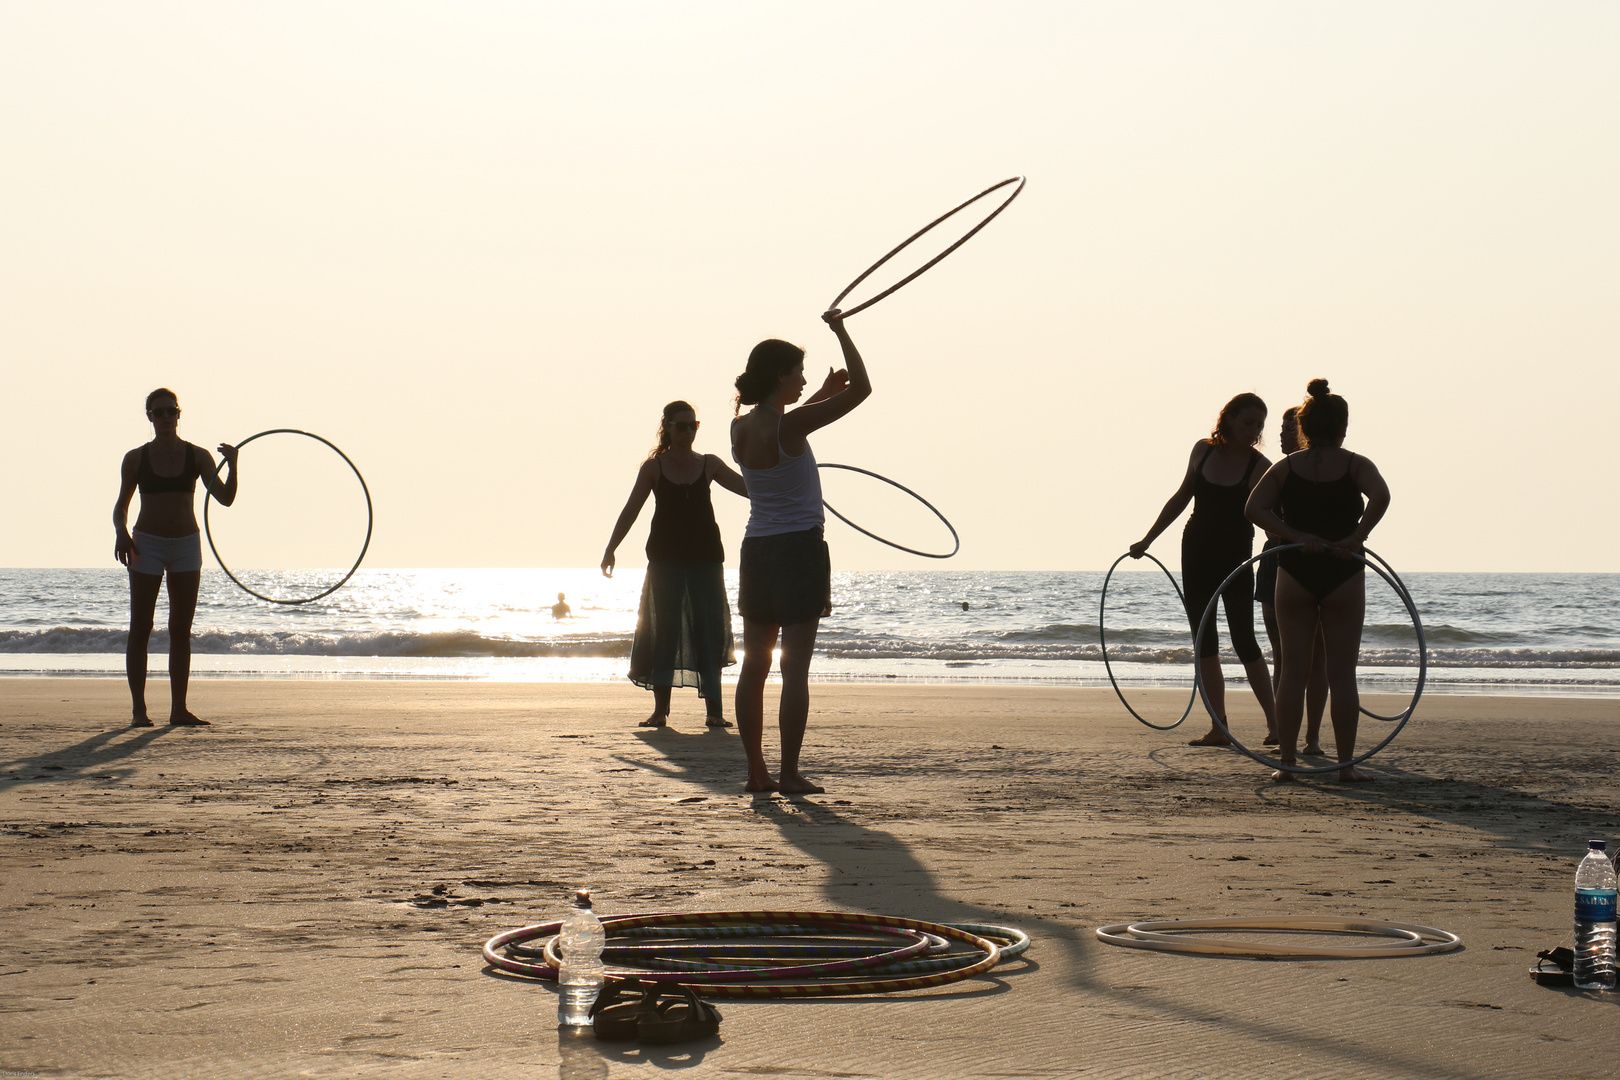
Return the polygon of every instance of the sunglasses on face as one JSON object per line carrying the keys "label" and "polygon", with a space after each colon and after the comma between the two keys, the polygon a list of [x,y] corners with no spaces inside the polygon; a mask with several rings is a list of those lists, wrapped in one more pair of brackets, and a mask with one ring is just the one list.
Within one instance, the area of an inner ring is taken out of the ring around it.
{"label": "sunglasses on face", "polygon": [[160,407],[149,410],[149,415],[160,418],[176,419],[180,417],[181,413],[181,409],[177,407]]}
{"label": "sunglasses on face", "polygon": [[683,432],[696,432],[700,426],[700,422],[696,421],[676,421],[670,425],[673,430]]}

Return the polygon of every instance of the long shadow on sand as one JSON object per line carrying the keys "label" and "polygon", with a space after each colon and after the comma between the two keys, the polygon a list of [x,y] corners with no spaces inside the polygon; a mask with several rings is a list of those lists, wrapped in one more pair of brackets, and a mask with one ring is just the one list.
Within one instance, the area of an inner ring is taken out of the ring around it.
{"label": "long shadow on sand", "polygon": [[28,757],[14,759],[0,764],[0,792],[23,784],[77,779],[124,780],[134,773],[133,767],[117,767],[116,763],[138,752],[174,729],[165,724],[151,728],[126,728],[100,733],[71,746]]}

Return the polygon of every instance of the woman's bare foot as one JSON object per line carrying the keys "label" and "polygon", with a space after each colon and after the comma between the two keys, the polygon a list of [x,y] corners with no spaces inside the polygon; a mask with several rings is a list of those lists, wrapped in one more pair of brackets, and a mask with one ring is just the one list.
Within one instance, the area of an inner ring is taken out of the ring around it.
{"label": "woman's bare foot", "polygon": [[1198,747],[1229,747],[1232,742],[1217,728],[1212,728],[1209,733],[1198,739],[1189,740],[1188,745]]}
{"label": "woman's bare foot", "polygon": [[1305,746],[1300,753],[1304,756],[1325,756],[1325,752],[1319,744],[1311,743]]}
{"label": "woman's bare foot", "polygon": [[181,714],[171,716],[169,722],[170,726],[211,726],[209,722],[198,717],[188,711]]}
{"label": "woman's bare foot", "polygon": [[637,726],[648,728],[662,728],[667,726],[667,714],[663,714],[655,712],[646,719],[640,722]]}
{"label": "woman's bare foot", "polygon": [[761,780],[751,775],[745,784],[744,790],[750,792],[774,792],[782,789],[775,779],[767,774]]}
{"label": "woman's bare foot", "polygon": [[130,727],[149,727],[154,726],[153,721],[144,713],[133,716]]}
{"label": "woman's bare foot", "polygon": [[722,729],[731,727],[733,725],[721,715],[708,715],[705,722],[707,727],[715,729]]}
{"label": "woman's bare foot", "polygon": [[825,789],[815,784],[801,774],[796,773],[791,775],[783,773],[778,790],[785,794],[817,794],[824,793]]}
{"label": "woman's bare foot", "polygon": [[1376,778],[1372,775],[1361,771],[1352,766],[1348,766],[1340,769],[1338,777],[1340,783],[1373,782]]}
{"label": "woman's bare foot", "polygon": [[[1275,782],[1282,783],[1297,782],[1298,779],[1295,773],[1287,769],[1280,769],[1272,772],[1271,779]],[[1292,760],[1284,760],[1282,764],[1291,766],[1297,763]]]}
{"label": "woman's bare foot", "polygon": [[1263,746],[1276,746],[1280,744],[1280,737],[1275,731],[1268,731],[1263,741]]}

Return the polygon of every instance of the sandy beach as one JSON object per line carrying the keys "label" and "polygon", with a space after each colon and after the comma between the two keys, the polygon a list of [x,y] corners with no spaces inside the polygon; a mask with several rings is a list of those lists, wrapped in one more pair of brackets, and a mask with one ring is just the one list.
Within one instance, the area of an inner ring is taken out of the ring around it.
{"label": "sandy beach", "polygon": [[[1595,1077],[1620,1075],[1613,1036],[1620,997],[1538,987],[1525,976],[1538,950],[1569,942],[1573,867],[1588,838],[1617,839],[1620,810],[1613,700],[1430,696],[1400,740],[1370,764],[1376,784],[1275,784],[1236,752],[1187,748],[1193,730],[1156,733],[1131,721],[1108,691],[1014,687],[815,686],[805,766],[828,793],[804,799],[745,795],[737,736],[704,732],[695,697],[679,696],[671,730],[636,729],[650,698],[630,686],[374,681],[199,680],[191,703],[215,728],[129,730],[123,683],[97,679],[15,679],[0,684],[0,896],[8,941],[0,966],[0,1072],[65,1077],[395,1076],[1152,1077]],[[552,989],[489,972],[478,950],[495,932],[556,917],[577,884],[595,887],[601,910],[832,909],[1018,926],[1036,939],[1028,957],[979,980],[896,998],[725,1002],[719,1038],[660,1050],[560,1043]],[[1093,939],[1095,926],[1132,919],[1315,914],[1422,923],[1461,934],[1465,950],[1426,958],[1341,961],[1206,959],[1111,948]],[[1185,693],[1154,691],[1149,704],[1178,711]],[[1239,732],[1257,733],[1259,718],[1239,713]]]}

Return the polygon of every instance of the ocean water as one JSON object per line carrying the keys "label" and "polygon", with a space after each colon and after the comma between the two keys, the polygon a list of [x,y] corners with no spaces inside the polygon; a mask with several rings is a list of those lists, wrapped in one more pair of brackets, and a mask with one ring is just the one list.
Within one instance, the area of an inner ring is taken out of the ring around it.
{"label": "ocean water", "polygon": [[[362,569],[342,589],[315,603],[285,607],[253,599],[217,570],[205,570],[194,632],[194,671],[201,676],[610,680],[624,677],[642,578],[641,570],[623,569],[610,581],[593,569]],[[833,616],[822,623],[814,671],[818,679],[1107,684],[1098,629],[1102,572],[918,572],[836,572]],[[1606,694],[1620,692],[1620,574],[1502,574],[1418,573],[1405,578],[1426,627],[1430,689],[1491,693]],[[122,672],[128,612],[127,582],[123,570],[0,569],[0,675],[105,675]],[[1171,585],[1152,566],[1117,572],[1109,589],[1106,623],[1110,660],[1121,683],[1139,686],[1191,686],[1191,638]],[[1389,587],[1372,578],[1360,676],[1366,690],[1405,690],[1415,682],[1419,652],[1411,621]],[[267,596],[310,596],[339,578],[341,571],[300,570],[237,574]],[[165,602],[160,600],[153,654],[166,653]],[[573,614],[557,620],[550,613],[558,592],[565,592]],[[1223,650],[1229,676],[1241,679],[1243,669]],[[154,655],[152,672],[161,677],[165,662]],[[735,571],[726,576],[735,608]]]}

